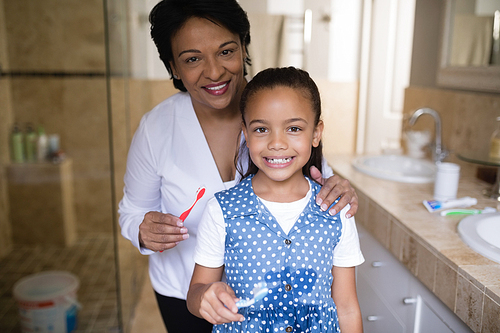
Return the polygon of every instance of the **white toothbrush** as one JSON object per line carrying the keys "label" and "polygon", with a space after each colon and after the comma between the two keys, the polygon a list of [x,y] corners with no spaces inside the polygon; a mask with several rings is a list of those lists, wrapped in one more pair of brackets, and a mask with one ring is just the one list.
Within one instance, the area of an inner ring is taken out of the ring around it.
{"label": "white toothbrush", "polygon": [[247,307],[254,304],[262,299],[267,295],[269,290],[267,286],[266,282],[260,282],[253,288],[252,292],[254,296],[250,299],[242,299],[237,302],[236,303],[237,307],[240,308]]}

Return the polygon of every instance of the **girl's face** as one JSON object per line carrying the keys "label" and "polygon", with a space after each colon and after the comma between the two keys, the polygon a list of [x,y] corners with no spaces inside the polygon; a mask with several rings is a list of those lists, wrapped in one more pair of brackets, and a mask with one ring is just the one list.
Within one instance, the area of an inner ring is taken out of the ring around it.
{"label": "girl's face", "polygon": [[270,181],[281,182],[299,179],[303,179],[302,167],[308,162],[311,155],[312,146],[317,147],[320,142],[324,124],[321,121],[315,126],[315,115],[309,100],[302,91],[286,87],[277,87],[275,88],[262,90],[251,96],[247,103],[244,119],[246,123],[242,126],[249,150],[250,157],[259,170],[259,177],[266,176]]}
{"label": "girl's face", "polygon": [[179,77],[190,94],[195,110],[199,111],[204,110],[223,109],[229,107],[237,108],[241,93],[246,83],[243,72],[244,60],[246,53],[242,46],[238,35],[206,19],[192,17],[185,24],[172,38],[173,62],[170,63],[174,75]]}

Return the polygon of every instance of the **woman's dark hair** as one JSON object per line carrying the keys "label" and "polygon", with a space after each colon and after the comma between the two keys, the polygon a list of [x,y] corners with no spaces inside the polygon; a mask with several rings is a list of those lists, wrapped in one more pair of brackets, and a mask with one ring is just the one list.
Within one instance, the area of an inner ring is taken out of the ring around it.
{"label": "woman's dark hair", "polygon": [[[172,70],[169,61],[173,61],[172,42],[172,38],[184,25],[189,19],[194,17],[207,19],[216,24],[225,27],[230,31],[239,35],[240,41],[245,48],[247,56],[244,62],[250,66],[250,60],[248,52],[248,46],[250,42],[250,24],[246,13],[241,7],[236,0],[162,0],[152,9],[149,16],[149,20],[151,24],[151,36],[158,50],[161,59],[174,82],[174,86],[178,89],[185,92],[187,91],[181,80],[172,77]],[[246,67],[244,64],[244,74],[247,74]]]}
{"label": "woman's dark hair", "polygon": [[[253,77],[243,90],[239,106],[242,116],[244,125],[246,126],[245,119],[245,114],[246,106],[253,96],[263,90],[269,90],[279,87],[286,87],[294,89],[301,93],[310,101],[315,117],[314,126],[317,126],[321,118],[321,103],[320,94],[317,86],[306,71],[292,67],[286,67],[284,68],[271,68],[263,70]],[[249,150],[244,141],[239,148],[237,168],[239,173],[244,177],[256,173],[258,169],[249,156]],[[315,166],[322,172],[322,143],[320,139],[319,145],[312,148],[310,159],[302,169],[304,175],[312,179],[310,172],[310,167]],[[242,161],[246,160],[243,156],[248,157],[248,166],[246,174],[243,172]]]}

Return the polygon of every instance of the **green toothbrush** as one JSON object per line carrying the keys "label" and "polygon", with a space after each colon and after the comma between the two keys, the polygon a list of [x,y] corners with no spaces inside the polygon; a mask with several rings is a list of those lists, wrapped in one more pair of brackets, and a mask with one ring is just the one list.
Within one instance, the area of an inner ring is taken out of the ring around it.
{"label": "green toothbrush", "polygon": [[471,215],[487,213],[491,213],[496,212],[496,209],[491,207],[486,207],[482,210],[478,209],[452,209],[441,211],[440,214],[441,216],[462,215]]}

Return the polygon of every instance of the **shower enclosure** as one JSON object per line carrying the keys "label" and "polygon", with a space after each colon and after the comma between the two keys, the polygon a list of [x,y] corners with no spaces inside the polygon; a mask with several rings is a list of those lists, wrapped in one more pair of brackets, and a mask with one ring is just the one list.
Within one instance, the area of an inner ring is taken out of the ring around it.
{"label": "shower enclosure", "polygon": [[[53,270],[68,271],[78,276],[80,283],[78,299],[82,306],[79,312],[77,332],[128,332],[135,305],[147,273],[147,259],[121,237],[118,224],[117,205],[121,198],[127,151],[133,134],[141,116],[171,91],[169,81],[141,79],[131,74],[129,37],[134,18],[129,14],[132,1],[120,0],[0,0],[0,332],[20,332],[18,309],[11,289],[20,278],[39,272]],[[43,128],[53,148],[48,158],[38,159],[31,157],[27,141],[28,127],[34,129],[36,142],[39,129]],[[23,134],[24,155],[21,160],[13,160],[12,143],[14,126]]]}

